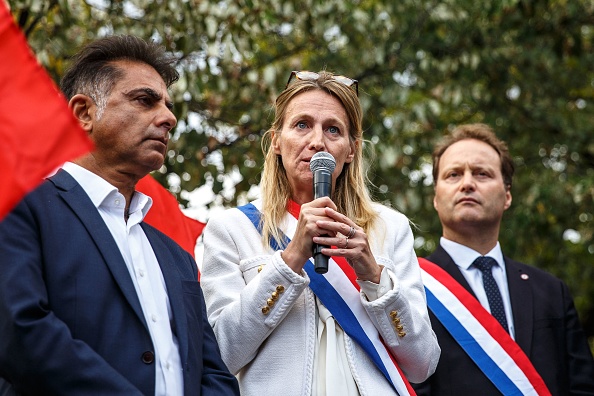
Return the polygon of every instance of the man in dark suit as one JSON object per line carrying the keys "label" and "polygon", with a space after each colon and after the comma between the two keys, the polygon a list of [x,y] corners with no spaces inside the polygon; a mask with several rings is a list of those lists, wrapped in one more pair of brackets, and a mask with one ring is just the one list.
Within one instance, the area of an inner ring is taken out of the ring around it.
{"label": "man in dark suit", "polygon": [[176,123],[167,89],[178,77],[171,57],[159,46],[132,36],[112,36],[92,42],[78,54],[61,82],[73,113],[95,144],[94,151],[68,164],[26,197],[0,224],[0,374],[18,394],[35,395],[63,394],[106,395],[239,395],[237,383],[221,360],[217,343],[207,318],[196,265],[192,257],[166,236],[142,221],[152,203],[151,198],[134,190],[137,181],[150,172],[160,168],[165,159],[169,132]]}
{"label": "man in dark suit", "polygon": [[[506,145],[496,137],[489,126],[482,124],[459,125],[433,152],[435,189],[434,206],[442,223],[443,233],[439,247],[427,259],[445,270],[489,312],[501,322],[493,321],[493,326],[502,326],[507,333],[499,331],[511,343],[515,342],[527,357],[552,395],[594,395],[594,363],[568,289],[562,281],[539,269],[511,260],[503,255],[498,240],[500,225],[504,211],[512,204],[511,189],[514,166]],[[436,371],[425,383],[413,385],[419,395],[478,395],[485,396],[503,394],[481,369],[481,363],[475,363],[447,329],[447,320],[440,321],[434,312],[430,310],[430,318],[442,351]],[[484,282],[488,275],[479,270],[484,256],[493,258],[490,273],[497,286]]]}

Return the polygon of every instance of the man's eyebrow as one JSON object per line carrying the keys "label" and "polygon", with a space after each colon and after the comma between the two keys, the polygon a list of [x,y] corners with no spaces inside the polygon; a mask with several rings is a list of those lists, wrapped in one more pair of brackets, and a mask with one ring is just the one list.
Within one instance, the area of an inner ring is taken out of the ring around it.
{"label": "man's eyebrow", "polygon": [[[141,87],[143,88],[137,88],[127,92],[124,93],[128,97],[133,97],[136,95],[143,93],[150,97],[153,101],[157,102],[163,99],[163,96],[154,90],[150,88],[146,87]],[[173,107],[173,102],[171,101],[165,101],[165,104],[167,108],[171,110]]]}

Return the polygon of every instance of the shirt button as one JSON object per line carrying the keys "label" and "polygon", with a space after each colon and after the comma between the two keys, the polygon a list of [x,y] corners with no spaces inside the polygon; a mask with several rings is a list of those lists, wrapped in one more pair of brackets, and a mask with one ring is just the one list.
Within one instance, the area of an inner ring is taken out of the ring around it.
{"label": "shirt button", "polygon": [[118,199],[117,198],[114,202],[116,206],[119,206],[120,204],[120,200]]}
{"label": "shirt button", "polygon": [[151,319],[153,322],[157,322],[157,317],[154,313],[151,317]]}
{"label": "shirt button", "polygon": [[139,269],[139,275],[140,277],[144,277],[144,271],[143,269]]}

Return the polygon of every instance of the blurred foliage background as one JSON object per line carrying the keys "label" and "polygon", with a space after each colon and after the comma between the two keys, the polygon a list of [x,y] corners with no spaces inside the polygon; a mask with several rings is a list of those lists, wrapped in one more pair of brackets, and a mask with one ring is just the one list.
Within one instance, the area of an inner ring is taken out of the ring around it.
{"label": "blurred foliage background", "polygon": [[154,176],[177,196],[182,205],[191,205],[191,197],[199,196],[206,208],[237,205],[256,196],[262,162],[261,137],[272,121],[271,104],[285,84],[291,70],[330,70],[359,80],[360,97],[365,111],[366,152],[369,158],[369,176],[375,198],[404,212],[416,225],[415,247],[420,257],[434,250],[442,231],[432,205],[433,194],[430,153],[437,139],[457,124],[475,122],[489,123],[509,145],[517,166],[512,206],[505,216],[500,239],[505,254],[553,273],[568,282],[592,346],[594,342],[594,141],[593,137],[594,113],[594,3],[590,0],[398,0],[228,0],[212,1],[190,0],[8,0],[11,11],[37,57],[57,82],[72,54],[87,41],[110,34],[129,33],[158,41],[178,56],[181,76],[172,93],[179,122],[172,139],[167,163]]}

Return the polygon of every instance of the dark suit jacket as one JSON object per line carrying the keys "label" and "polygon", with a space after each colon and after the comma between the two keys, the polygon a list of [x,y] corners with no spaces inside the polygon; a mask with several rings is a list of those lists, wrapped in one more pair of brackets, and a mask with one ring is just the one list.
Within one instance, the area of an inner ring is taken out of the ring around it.
{"label": "dark suit jacket", "polygon": [[[116,243],[102,218],[81,186],[66,171],[60,171],[25,198],[0,224],[0,375],[13,385],[16,391],[23,394],[154,395],[156,373],[152,342],[132,280]],[[144,222],[142,227],[157,257],[166,285],[173,318],[172,328],[178,339],[186,395],[228,395],[239,394],[236,381],[220,358],[219,349],[208,321],[195,263],[192,257],[169,238]]]}
{"label": "dark suit jacket", "polygon": [[[506,257],[505,262],[515,330],[515,340],[531,361],[553,395],[594,395],[594,363],[568,289],[562,281],[541,270],[512,260]],[[435,373],[425,383],[412,385],[419,395],[462,396],[484,396],[501,394],[468,356],[430,310],[431,322],[441,348],[441,356]],[[435,252],[427,259],[443,268],[467,290],[474,294],[456,264],[440,245]],[[523,279],[520,275],[527,275],[528,279]]]}

